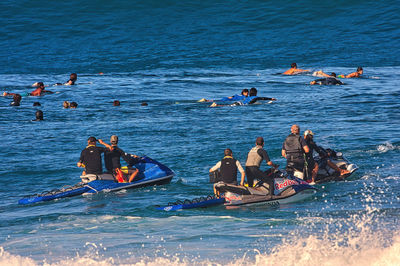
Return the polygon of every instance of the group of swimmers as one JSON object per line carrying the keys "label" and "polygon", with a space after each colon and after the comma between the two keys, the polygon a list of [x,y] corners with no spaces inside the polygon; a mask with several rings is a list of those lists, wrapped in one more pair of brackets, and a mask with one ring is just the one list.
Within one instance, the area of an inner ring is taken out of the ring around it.
{"label": "group of swimmers", "polygon": [[[318,79],[310,82],[310,85],[343,85],[344,83],[337,78],[357,78],[361,77],[363,73],[363,69],[362,67],[358,67],[356,71],[346,75],[343,74],[339,75],[333,72],[330,74],[325,73],[321,70],[313,72],[313,76],[323,77],[321,78],[323,79]],[[292,62],[291,67],[291,68],[284,72],[283,75],[295,75],[303,73],[311,72],[310,70],[306,70],[297,68],[297,64]]]}
{"label": "group of swimmers", "polygon": [[[328,158],[334,156],[334,152],[328,149],[324,149],[316,144],[313,139],[314,133],[310,130],[305,130],[303,138],[300,134],[300,127],[294,124],[291,128],[291,133],[284,141],[281,152],[283,157],[287,160],[286,172],[293,174],[297,171],[304,173],[305,180],[313,184],[317,179],[317,175],[319,168],[319,164],[328,166],[335,170],[338,176],[342,177],[348,174],[348,170],[340,168]],[[274,169],[278,169],[279,165],[273,163],[270,159],[267,152],[264,148],[264,138],[258,137],[253,148],[249,152],[246,161],[244,170],[239,161],[234,158],[232,150],[228,148],[224,150],[224,157],[208,171],[211,173],[219,169],[222,182],[229,184],[238,185],[237,180],[237,172],[241,173],[240,185],[243,186],[245,181],[245,175],[247,178],[247,183],[249,187],[253,187],[255,180],[261,180],[269,185],[269,193],[273,196],[273,178],[270,171],[263,171],[259,169],[263,160]],[[322,160],[315,162],[313,155],[314,149],[319,155]],[[214,184],[214,191],[216,192]]]}

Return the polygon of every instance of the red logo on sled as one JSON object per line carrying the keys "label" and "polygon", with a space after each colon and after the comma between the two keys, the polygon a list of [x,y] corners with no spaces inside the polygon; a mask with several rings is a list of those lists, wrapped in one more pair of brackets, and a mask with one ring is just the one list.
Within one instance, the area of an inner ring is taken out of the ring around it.
{"label": "red logo on sled", "polygon": [[298,185],[299,184],[298,182],[294,180],[288,180],[290,179],[286,180],[282,183],[279,183],[275,184],[275,189],[279,190],[288,186],[294,185]]}

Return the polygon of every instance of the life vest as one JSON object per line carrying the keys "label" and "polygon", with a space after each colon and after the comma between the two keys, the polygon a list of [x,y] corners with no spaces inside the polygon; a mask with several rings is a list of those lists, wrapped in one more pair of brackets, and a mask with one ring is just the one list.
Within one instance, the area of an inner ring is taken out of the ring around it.
{"label": "life vest", "polygon": [[262,161],[262,157],[258,154],[258,150],[263,148],[261,147],[263,146],[255,146],[249,151],[245,166],[255,166],[260,167]]}
{"label": "life vest", "polygon": [[221,172],[221,178],[223,182],[231,184],[236,184],[237,182],[237,172],[236,159],[230,156],[225,156],[221,161],[220,174]]}
{"label": "life vest", "polygon": [[288,161],[295,161],[304,160],[304,152],[302,147],[300,141],[301,136],[292,134],[291,134],[286,138],[284,148],[285,146],[286,153],[286,157]]}

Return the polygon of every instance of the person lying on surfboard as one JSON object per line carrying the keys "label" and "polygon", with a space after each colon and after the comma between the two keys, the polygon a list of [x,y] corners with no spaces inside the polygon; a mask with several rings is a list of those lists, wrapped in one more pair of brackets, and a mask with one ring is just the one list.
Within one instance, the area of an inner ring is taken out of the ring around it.
{"label": "person lying on surfboard", "polygon": [[[258,101],[263,100],[276,101],[276,98],[262,97],[258,97],[257,94],[257,89],[255,88],[251,88],[249,92],[249,96],[244,98],[243,100],[237,101],[235,103],[228,105],[230,106],[243,105],[247,105],[256,103]],[[211,107],[224,106],[228,106],[226,105],[218,105],[215,101],[214,103],[209,106]]]}
{"label": "person lying on surfboard", "polygon": [[204,98],[201,99],[197,102],[206,102],[223,101],[239,101],[245,99],[249,94],[249,90],[247,89],[243,89],[240,95],[235,94],[235,95],[228,97],[224,97],[219,100],[208,100]]}
{"label": "person lying on surfboard", "polygon": [[[25,94],[28,96],[43,96],[45,94],[50,94],[54,93],[54,92],[46,90],[45,91],[45,87],[43,83],[44,82],[37,82],[37,88],[33,91],[29,93]],[[16,93],[11,93],[5,92],[4,91],[3,96],[14,96],[15,94]]]}
{"label": "person lying on surfboard", "polygon": [[353,72],[347,75],[338,75],[339,78],[357,78],[361,77],[361,76],[363,73],[363,69],[362,67],[358,67],[356,71],[357,72]]}
{"label": "person lying on surfboard", "polygon": [[306,70],[300,69],[297,68],[297,64],[296,63],[292,63],[291,66],[291,68],[283,73],[281,74],[286,75],[294,75],[305,72],[310,72],[310,70]]}

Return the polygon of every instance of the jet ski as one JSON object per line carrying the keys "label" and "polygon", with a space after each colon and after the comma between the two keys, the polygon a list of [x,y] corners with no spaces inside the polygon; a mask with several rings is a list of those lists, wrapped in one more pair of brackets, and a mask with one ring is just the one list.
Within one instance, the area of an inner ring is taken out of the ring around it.
{"label": "jet ski", "polygon": [[147,186],[160,185],[169,183],[175,174],[171,169],[155,160],[145,156],[134,162],[133,167],[139,170],[138,174],[132,182],[125,182],[121,183],[117,181],[113,175],[109,174],[81,176],[82,182],[76,184],[76,185],[64,187],[63,188],[32,195],[28,195],[18,201],[18,203],[22,205],[68,197],[84,194],[92,194],[102,192],[116,191],[124,189],[137,188]]}
{"label": "jet ski", "polygon": [[[319,167],[318,173],[315,182],[316,184],[328,182],[333,181],[340,181],[344,180],[352,175],[358,169],[357,165],[350,162],[345,158],[341,152],[336,152],[332,150],[328,149],[326,150],[332,155],[328,158],[322,158],[319,156],[314,156],[314,161],[318,163]],[[327,165],[326,160],[328,159],[335,164],[341,169],[345,169],[349,171],[349,173],[341,176],[333,169]],[[304,173],[296,169],[294,172],[295,176],[301,179],[306,179]]]}
{"label": "jet ski", "polygon": [[274,191],[273,195],[269,195],[269,188],[267,183],[261,180],[253,187],[249,187],[233,185],[222,182],[215,184],[215,189],[219,197],[226,199],[225,200],[224,206],[232,206],[252,204],[276,206],[283,204],[291,203],[308,199],[316,192],[316,188],[310,185],[306,182],[298,178],[283,171],[276,170],[272,173],[274,180]]}

